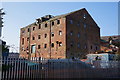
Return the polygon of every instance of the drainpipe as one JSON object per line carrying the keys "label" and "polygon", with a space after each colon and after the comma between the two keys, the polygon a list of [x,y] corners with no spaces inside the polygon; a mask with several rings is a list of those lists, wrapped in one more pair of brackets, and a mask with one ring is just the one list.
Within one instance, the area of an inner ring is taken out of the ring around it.
{"label": "drainpipe", "polygon": [[51,60],[51,20],[50,22],[50,54],[49,55]]}
{"label": "drainpipe", "polygon": [[29,48],[28,58],[30,61],[31,55],[30,50],[30,46],[31,34],[31,28],[29,26],[29,38],[28,47],[29,45],[28,50]]}

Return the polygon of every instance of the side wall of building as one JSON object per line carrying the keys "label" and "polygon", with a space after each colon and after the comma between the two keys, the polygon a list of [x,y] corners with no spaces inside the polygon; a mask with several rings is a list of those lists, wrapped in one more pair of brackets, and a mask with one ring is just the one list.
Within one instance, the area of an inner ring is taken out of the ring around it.
{"label": "side wall of building", "polygon": [[92,53],[96,51],[95,49],[90,49],[91,45],[94,45],[91,47],[95,48],[97,44],[97,50],[99,50],[100,33],[99,30],[100,32],[99,28],[90,16],[88,12],[84,9],[83,9],[79,11],[77,11],[67,16],[67,41],[66,40],[67,44],[67,58],[75,57],[79,58],[83,58],[86,54]]}
{"label": "side wall of building", "polygon": [[[57,19],[48,21],[45,21],[41,23],[35,24],[37,25],[33,24],[27,27],[23,28],[21,28],[20,37],[20,56],[26,58],[31,57],[35,57],[52,58],[65,58],[66,42],[66,36],[65,38],[66,30],[66,24],[65,19],[67,18],[61,18]],[[59,19],[59,24],[58,22]]]}

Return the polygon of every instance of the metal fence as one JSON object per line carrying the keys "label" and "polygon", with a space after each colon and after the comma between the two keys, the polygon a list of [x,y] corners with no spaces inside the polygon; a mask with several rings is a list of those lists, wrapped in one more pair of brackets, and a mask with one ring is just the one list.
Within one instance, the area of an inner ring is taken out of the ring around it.
{"label": "metal fence", "polygon": [[[120,68],[105,68],[107,69],[96,67],[94,68],[90,65],[80,61],[81,60],[65,59],[53,59],[47,60],[35,59],[29,60],[17,58],[3,58],[2,61],[3,66],[2,71],[2,80],[10,80],[8,79],[15,80],[17,79],[22,80],[20,79],[24,80],[29,78],[33,80],[41,78],[94,78],[111,77],[119,77],[119,71],[118,69]],[[110,74],[109,71],[112,71]]]}
{"label": "metal fence", "polygon": [[120,61],[103,61],[97,60],[99,61],[93,61],[92,64],[97,68],[120,68]]}

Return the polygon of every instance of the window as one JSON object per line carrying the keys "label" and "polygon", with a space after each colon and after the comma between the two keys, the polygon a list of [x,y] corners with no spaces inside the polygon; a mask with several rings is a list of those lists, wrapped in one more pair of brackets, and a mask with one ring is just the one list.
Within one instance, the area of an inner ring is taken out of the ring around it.
{"label": "window", "polygon": [[87,47],[85,44],[84,46],[85,50]]}
{"label": "window", "polygon": [[45,29],[47,26],[47,22],[45,25]]}
{"label": "window", "polygon": [[73,31],[71,31],[70,33],[71,37],[73,35]]}
{"label": "window", "polygon": [[73,40],[70,44],[71,47],[73,47]]}
{"label": "window", "polygon": [[42,36],[38,35],[38,39],[42,38],[40,37]]}
{"label": "window", "polygon": [[59,47],[62,46],[62,42],[59,42]]}
{"label": "window", "polygon": [[54,32],[51,32],[51,36],[53,37],[54,36]]}
{"label": "window", "polygon": [[96,51],[98,49],[96,45]]}
{"label": "window", "polygon": [[62,31],[59,31],[59,35],[62,35]]}
{"label": "window", "polygon": [[47,44],[44,44],[44,48],[47,48]]}
{"label": "window", "polygon": [[52,27],[54,24],[54,22],[52,22]]}
{"label": "window", "polygon": [[45,39],[47,36],[47,34],[45,34]]}
{"label": "window", "polygon": [[70,20],[70,24],[73,24],[73,20]]}
{"label": "window", "polygon": [[92,50],[92,46],[91,44],[91,48]]}
{"label": "window", "polygon": [[28,29],[28,33],[30,31],[29,27]]}
{"label": "window", "polygon": [[35,37],[33,35],[32,40],[35,40]]}
{"label": "window", "polygon": [[25,30],[22,30],[22,33],[25,33]]}
{"label": "window", "polygon": [[86,19],[86,14],[84,12],[83,18]]}
{"label": "window", "polygon": [[32,45],[31,48],[31,53],[35,53],[35,45]]}
{"label": "window", "polygon": [[59,41],[56,41],[57,44],[59,44]]}
{"label": "window", "polygon": [[78,22],[77,24],[78,28],[80,25]]}
{"label": "window", "polygon": [[52,43],[51,46],[54,47],[54,43]]}
{"label": "window", "polygon": [[57,20],[57,24],[60,24],[60,20]]}
{"label": "window", "polygon": [[22,46],[24,43],[24,38],[22,38]]}
{"label": "window", "polygon": [[21,51],[24,51],[24,47],[23,48],[22,46]]}
{"label": "window", "polygon": [[27,45],[26,51],[27,50],[29,50]]}
{"label": "window", "polygon": [[29,37],[28,36],[27,41],[29,41]]}
{"label": "window", "polygon": [[41,24],[39,24],[38,29],[41,29]]}
{"label": "window", "polygon": [[80,43],[79,44],[78,42],[77,47],[80,48]]}
{"label": "window", "polygon": [[33,27],[33,32],[35,29],[35,27]]}
{"label": "window", "polygon": [[84,23],[84,27],[85,29],[87,25]]}
{"label": "window", "polygon": [[78,38],[80,38],[80,33],[78,33]]}
{"label": "window", "polygon": [[38,45],[38,49],[42,48],[40,47],[42,46]]}

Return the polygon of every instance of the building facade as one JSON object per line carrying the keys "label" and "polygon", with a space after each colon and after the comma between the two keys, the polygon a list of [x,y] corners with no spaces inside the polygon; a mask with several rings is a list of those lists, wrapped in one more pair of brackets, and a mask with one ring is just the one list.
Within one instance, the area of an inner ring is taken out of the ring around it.
{"label": "building facade", "polygon": [[28,58],[35,57],[52,58],[56,59],[61,58],[73,58],[71,57],[81,58],[90,53],[95,53],[95,52],[100,50],[100,29],[93,19],[90,15],[85,8],[66,14],[58,16],[55,16],[47,15],[38,19],[35,20],[37,21],[23,28],[21,28],[20,33],[20,57]]}

